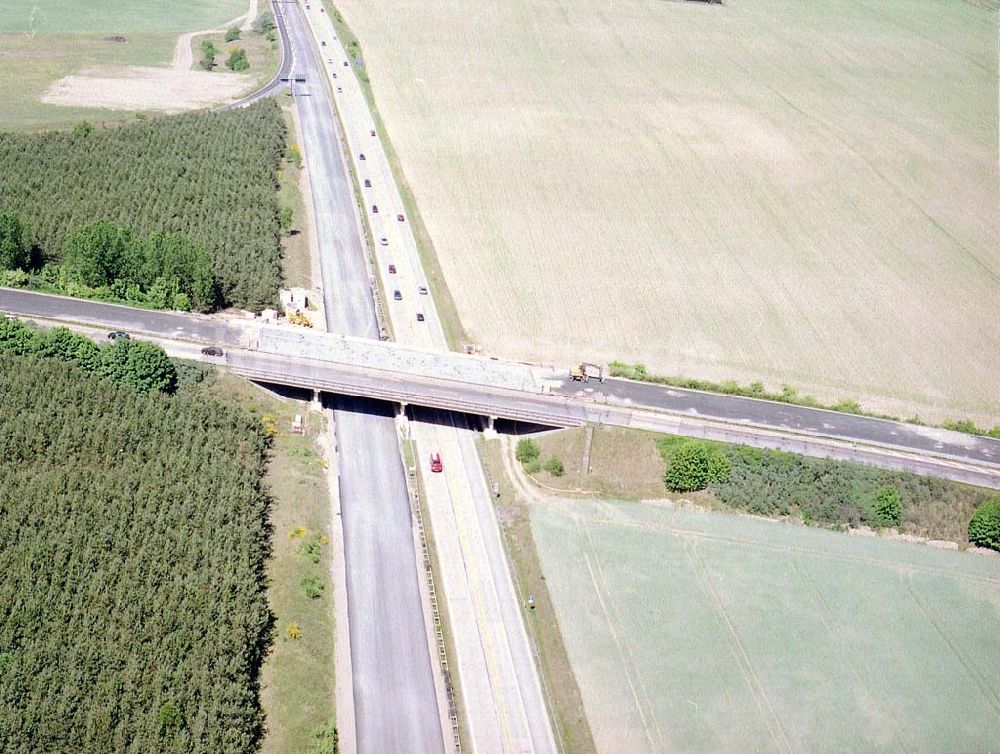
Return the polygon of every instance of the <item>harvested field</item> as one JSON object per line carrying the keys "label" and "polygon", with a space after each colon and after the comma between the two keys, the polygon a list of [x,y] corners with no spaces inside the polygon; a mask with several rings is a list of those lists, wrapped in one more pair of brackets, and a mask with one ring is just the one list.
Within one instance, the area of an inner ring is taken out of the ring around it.
{"label": "harvested field", "polygon": [[577,501],[533,505],[532,528],[541,563],[599,752],[890,751],[989,751],[1000,723],[1000,684],[991,669],[1000,661],[1000,558],[934,550],[925,546],[858,538],[749,518],[624,503]]}
{"label": "harvested field", "polygon": [[1000,191],[997,178],[996,13],[959,0],[819,0],[731,0],[725,6],[640,0],[515,0],[509,3],[394,0],[340,0],[337,5],[360,39],[378,106],[438,254],[465,328],[492,353],[558,363],[581,357],[645,362],[650,371],[710,379],[788,383],[826,400],[855,397],[868,409],[935,419],[964,415],[990,425],[1000,417],[996,375],[1000,366]]}

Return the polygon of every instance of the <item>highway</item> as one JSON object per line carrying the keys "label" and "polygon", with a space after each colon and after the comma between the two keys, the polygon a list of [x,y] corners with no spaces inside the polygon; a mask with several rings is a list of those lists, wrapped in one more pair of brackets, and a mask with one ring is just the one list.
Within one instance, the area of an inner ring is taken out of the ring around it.
{"label": "highway", "polygon": [[[439,581],[446,603],[460,685],[460,711],[470,749],[476,752],[555,753],[556,746],[541,688],[539,673],[512,580],[492,500],[468,417],[450,412],[413,411],[409,429],[415,444],[438,563]],[[373,249],[386,308],[397,344],[386,344],[426,377],[441,374],[460,380],[471,374],[532,397],[537,384],[531,371],[479,358],[447,355],[447,345],[404,206],[361,87],[352,70],[357,62],[348,58],[327,15],[313,2],[308,17],[318,46],[328,52],[324,56],[345,136],[352,167],[360,185],[366,219],[375,239]],[[349,360],[367,365],[384,364],[383,353],[355,353]],[[427,472],[430,454],[441,453],[446,465],[442,473]],[[329,351],[297,347],[296,353],[329,358]],[[455,382],[449,391],[454,407]]]}
{"label": "highway", "polygon": [[[332,398],[337,438],[353,675],[356,745],[358,752],[444,752],[444,744],[420,592],[409,499],[392,407],[365,399]],[[285,4],[287,28],[296,55],[293,73],[307,80],[293,85],[313,196],[327,328],[357,336],[377,339],[378,329],[363,255],[363,241],[352,201],[353,191],[340,151],[340,140],[324,78],[298,3]]]}

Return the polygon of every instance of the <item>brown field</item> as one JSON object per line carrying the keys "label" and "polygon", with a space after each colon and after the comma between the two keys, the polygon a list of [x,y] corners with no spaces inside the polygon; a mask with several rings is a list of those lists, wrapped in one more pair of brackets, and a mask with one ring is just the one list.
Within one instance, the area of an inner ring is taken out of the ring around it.
{"label": "brown field", "polygon": [[465,329],[493,353],[554,363],[619,358],[664,374],[793,385],[824,399],[859,398],[865,408],[934,419],[965,415],[989,424],[1000,418],[1000,243],[998,172],[996,14],[980,5],[954,0],[818,0],[731,0],[724,6],[645,0],[515,0],[507,3],[398,0],[340,0],[337,5],[361,41],[377,104],[436,249]]}

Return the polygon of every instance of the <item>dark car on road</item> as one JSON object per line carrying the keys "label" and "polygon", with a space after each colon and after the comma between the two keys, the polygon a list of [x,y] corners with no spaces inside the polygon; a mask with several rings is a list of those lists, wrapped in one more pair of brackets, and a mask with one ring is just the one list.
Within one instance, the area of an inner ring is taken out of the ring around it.
{"label": "dark car on road", "polygon": [[220,357],[224,355],[224,353],[222,349],[216,346],[211,346],[200,349],[202,354],[207,356]]}
{"label": "dark car on road", "polygon": [[425,321],[425,317],[423,313],[418,312],[416,315],[417,322],[421,322]]}
{"label": "dark car on road", "polygon": [[398,289],[394,291],[393,296],[394,300],[398,301],[402,299],[402,295],[400,291]]}
{"label": "dark car on road", "polygon": [[121,339],[126,340],[130,340],[130,337],[128,333],[121,331],[115,331],[108,334],[108,340],[116,340]]}

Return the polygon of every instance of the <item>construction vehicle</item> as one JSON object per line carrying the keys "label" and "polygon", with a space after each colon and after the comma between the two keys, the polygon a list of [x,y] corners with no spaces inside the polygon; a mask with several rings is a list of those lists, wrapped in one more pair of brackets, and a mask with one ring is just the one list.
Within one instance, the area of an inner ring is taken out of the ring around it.
{"label": "construction vehicle", "polygon": [[293,312],[289,313],[287,318],[289,323],[294,325],[298,325],[310,328],[313,326],[309,318],[297,311]]}
{"label": "construction vehicle", "polygon": [[570,368],[570,376],[572,380],[577,381],[588,382],[592,379],[596,379],[601,382],[606,381],[606,371],[603,366],[591,363],[582,362]]}

